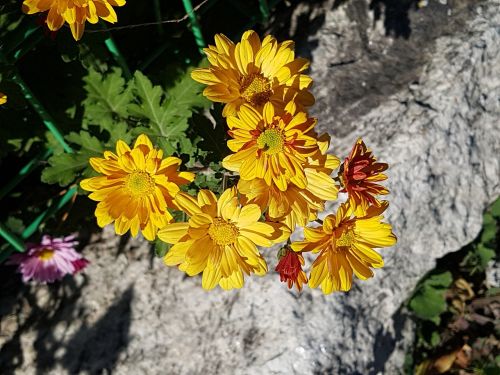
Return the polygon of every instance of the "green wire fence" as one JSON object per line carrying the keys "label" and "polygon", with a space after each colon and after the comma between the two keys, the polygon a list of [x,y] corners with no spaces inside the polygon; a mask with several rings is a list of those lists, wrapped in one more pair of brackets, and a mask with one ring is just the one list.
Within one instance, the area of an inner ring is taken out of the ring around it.
{"label": "green wire fence", "polygon": [[[13,251],[24,252],[26,247],[24,242],[35,233],[43,222],[55,214],[74,198],[77,193],[77,187],[74,186],[63,192],[62,196],[36,217],[23,231],[19,236],[13,233],[2,223],[0,223],[0,235],[10,246],[2,251],[0,249],[0,263],[9,257]],[[16,69],[10,78],[20,89],[25,98],[40,117],[44,125],[67,153],[73,153],[72,148],[65,140],[53,118],[47,111],[43,105],[35,96]],[[29,25],[22,33],[15,35],[11,41],[11,47],[3,52],[0,49],[0,62],[7,63],[14,63],[31,50],[45,37],[38,26]],[[54,153],[50,148],[41,152],[26,164],[0,191],[0,200],[4,198],[11,192],[31,173]],[[202,30],[191,0],[181,0],[190,21],[190,28],[197,46],[202,54],[205,46]],[[124,58],[109,32],[104,42],[105,46],[116,62],[122,69],[126,77],[131,78],[131,72]],[[251,23],[262,22],[268,22],[270,15],[270,8],[276,5],[281,0],[275,0],[269,5],[267,0],[258,0],[261,19],[252,18]],[[161,5],[159,0],[153,0],[156,20],[159,24],[158,31],[161,35],[163,31],[161,15]],[[143,63],[142,68],[148,65],[167,49],[164,44],[149,58]],[[210,0],[198,14],[202,14],[220,0]],[[12,61],[8,60],[7,56],[12,56]],[[102,27],[106,29],[104,23]]]}

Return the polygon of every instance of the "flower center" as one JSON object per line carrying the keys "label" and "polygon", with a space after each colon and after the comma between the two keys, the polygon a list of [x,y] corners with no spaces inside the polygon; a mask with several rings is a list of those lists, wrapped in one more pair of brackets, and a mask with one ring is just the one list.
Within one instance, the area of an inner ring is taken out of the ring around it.
{"label": "flower center", "polygon": [[268,129],[259,135],[257,142],[257,146],[265,152],[272,155],[283,151],[284,143],[284,136],[279,130],[275,129]]}
{"label": "flower center", "polygon": [[47,261],[53,258],[54,254],[54,250],[50,249],[44,249],[40,251],[37,256],[41,261]]}
{"label": "flower center", "polygon": [[255,106],[262,106],[268,101],[272,94],[271,85],[270,81],[261,74],[256,74],[254,73],[247,76],[242,79],[241,88],[240,92],[242,97],[249,103]]}
{"label": "flower center", "polygon": [[354,233],[352,229],[346,229],[340,236],[340,237],[335,239],[335,244],[337,248],[344,247],[350,247],[353,243],[355,241],[355,237]]}
{"label": "flower center", "polygon": [[209,235],[212,239],[217,245],[227,245],[231,244],[235,242],[239,233],[238,229],[235,225],[224,220],[220,218],[215,218],[213,222],[210,226],[208,231]]}
{"label": "flower center", "polygon": [[154,193],[155,184],[154,180],[148,172],[142,171],[134,171],[126,177],[125,185],[129,193],[133,196],[145,196]]}

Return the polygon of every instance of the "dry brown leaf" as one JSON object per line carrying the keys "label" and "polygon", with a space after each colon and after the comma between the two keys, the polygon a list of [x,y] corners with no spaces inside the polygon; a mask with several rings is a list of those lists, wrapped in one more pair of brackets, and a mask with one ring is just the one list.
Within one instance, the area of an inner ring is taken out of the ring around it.
{"label": "dry brown leaf", "polygon": [[450,353],[443,355],[434,361],[434,366],[433,366],[436,370],[437,372],[441,374],[446,372],[451,368],[454,363],[457,356],[457,354],[460,350],[460,348]]}

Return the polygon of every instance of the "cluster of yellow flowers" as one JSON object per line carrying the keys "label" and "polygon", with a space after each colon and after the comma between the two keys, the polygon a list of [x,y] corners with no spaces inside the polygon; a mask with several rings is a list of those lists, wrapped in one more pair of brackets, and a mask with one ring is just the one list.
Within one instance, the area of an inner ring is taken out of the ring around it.
{"label": "cluster of yellow flowers", "polygon": [[[191,172],[179,172],[180,159],[173,157],[164,158],[161,150],[156,150],[146,135],[140,135],[132,149],[123,142],[117,142],[116,153],[106,151],[103,158],[91,158],[90,165],[102,175],[81,181],[81,188],[92,192],[89,197],[99,202],[95,212],[100,227],[114,222],[116,233],[123,234],[130,230],[134,237],[140,230],[148,241],[158,239],[173,245],[164,258],[165,265],[177,267],[191,276],[202,273],[202,288],[211,289],[218,285],[224,289],[242,288],[245,275],[267,273],[267,265],[257,246],[267,247],[286,241],[297,226],[304,227],[313,220],[322,224],[314,228],[304,228],[305,241],[289,243],[279,251],[280,260],[276,268],[282,280],[299,289],[306,283],[313,288],[320,286],[325,294],[351,288],[353,273],[362,280],[373,276],[371,269],[383,266],[383,259],[373,248],[391,246],[397,242],[390,225],[382,222],[382,214],[389,204],[375,197],[389,192],[377,183],[387,178],[383,173],[388,165],[378,162],[360,139],[342,165],[338,158],[327,153],[330,139],[327,134],[318,134],[315,129],[317,120],[308,115],[307,108],[315,102],[310,90],[312,79],[303,73],[309,66],[307,59],[295,58],[293,41],[278,42],[271,35],[261,39],[254,31],[246,31],[237,45],[223,35],[215,35],[215,45],[204,49],[211,66],[191,72],[193,79],[207,85],[203,94],[212,101],[224,103],[223,114],[227,121],[230,154],[221,163],[227,170],[240,174],[238,184],[226,190],[217,198],[213,192],[201,189],[195,197],[179,190],[181,185],[194,181]],[[324,210],[326,201],[336,200],[339,190],[348,194],[347,202],[342,204],[335,215],[329,215],[322,221],[318,219],[318,213]],[[313,264],[309,280],[302,269],[304,263],[303,252],[319,253]],[[190,218],[185,222],[174,222],[168,209],[181,210]],[[339,171],[336,179],[330,176],[338,167]]]}

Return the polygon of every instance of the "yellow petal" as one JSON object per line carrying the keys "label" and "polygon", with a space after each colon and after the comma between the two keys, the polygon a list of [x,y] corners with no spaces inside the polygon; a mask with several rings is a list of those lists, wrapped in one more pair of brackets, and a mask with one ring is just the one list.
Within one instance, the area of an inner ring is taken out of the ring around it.
{"label": "yellow petal", "polygon": [[307,189],[313,193],[314,195],[323,200],[337,200],[337,195],[338,189],[336,184],[334,180],[328,175],[322,172],[318,172],[313,169],[308,168],[304,170],[307,180]]}
{"label": "yellow petal", "polygon": [[149,241],[154,241],[156,237],[156,233],[157,229],[154,225],[152,221],[151,220],[147,222],[145,227],[141,231],[144,237]]}
{"label": "yellow petal", "polygon": [[243,40],[235,46],[235,55],[234,55],[239,71],[245,74],[248,74],[248,66],[253,63],[254,57],[252,47],[248,40]]}
{"label": "yellow petal", "polygon": [[243,228],[256,222],[259,220],[261,215],[261,211],[259,207],[255,204],[251,204],[244,206],[241,210],[237,224],[238,228]]}
{"label": "yellow petal", "polygon": [[351,252],[355,255],[361,260],[369,265],[374,268],[379,268],[384,266],[384,262],[380,254],[375,251],[369,247],[363,244],[355,242],[351,248]]}
{"label": "yellow petal", "polygon": [[191,246],[193,241],[182,242],[178,243],[171,247],[167,253],[163,258],[164,264],[168,266],[175,266],[180,264],[184,262],[186,257],[186,252]]}
{"label": "yellow petal", "polygon": [[188,194],[183,192],[179,192],[175,197],[175,201],[180,208],[184,211],[190,216],[193,216],[197,214],[201,214],[203,212],[202,211],[198,204],[196,199]]}
{"label": "yellow petal", "polygon": [[217,206],[217,215],[218,217],[222,217],[222,211],[223,207],[235,197],[237,196],[237,192],[235,187],[233,187],[225,190],[221,196],[219,198]]}
{"label": "yellow petal", "polygon": [[221,274],[220,268],[208,267],[206,267],[203,272],[202,281],[202,285],[203,289],[207,290],[211,290],[212,289],[218,284],[220,280],[222,275]]}
{"label": "yellow petal", "polygon": [[136,148],[140,146],[141,145],[146,145],[149,150],[153,150],[154,148],[152,143],[150,139],[145,134],[141,134],[137,139],[134,145],[134,148]]}
{"label": "yellow petal", "polygon": [[265,103],[263,111],[265,122],[268,124],[272,124],[275,113],[274,107],[272,103],[270,102],[266,102],[268,103]]}
{"label": "yellow petal", "polygon": [[199,214],[193,215],[189,220],[189,226],[193,228],[197,228],[206,227],[210,225],[213,221],[211,216],[207,214],[201,213]]}
{"label": "yellow petal", "polygon": [[259,111],[258,111],[251,106],[247,104],[245,104],[240,107],[240,109],[238,113],[239,118],[245,123],[250,125],[251,126],[256,130],[257,126],[262,119],[262,116]]}
{"label": "yellow petal", "polygon": [[328,274],[327,260],[321,253],[313,264],[308,284],[310,288],[314,288],[318,287]]}
{"label": "yellow petal", "polygon": [[191,77],[196,81],[204,84],[211,85],[215,84],[222,83],[219,78],[218,78],[212,73],[211,69],[203,68],[199,68],[201,69],[196,69],[191,72]]}
{"label": "yellow petal", "polygon": [[167,243],[173,244],[177,243],[180,239],[186,235],[189,227],[189,223],[172,223],[159,230],[157,234],[158,234],[159,239]]}
{"label": "yellow petal", "polygon": [[214,193],[208,190],[204,189],[203,189],[198,192],[197,200],[199,205],[203,212],[208,214],[213,217],[217,217],[217,199]]}

